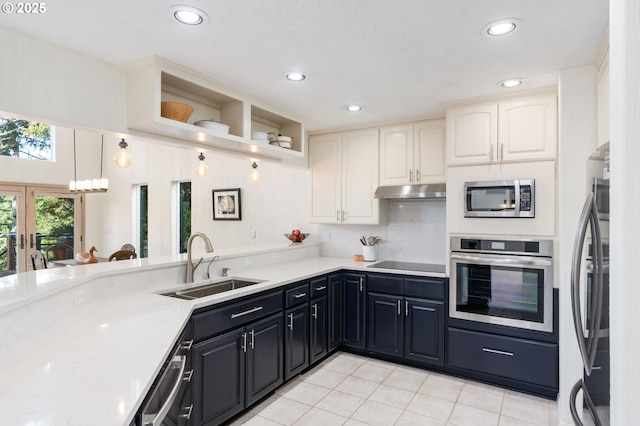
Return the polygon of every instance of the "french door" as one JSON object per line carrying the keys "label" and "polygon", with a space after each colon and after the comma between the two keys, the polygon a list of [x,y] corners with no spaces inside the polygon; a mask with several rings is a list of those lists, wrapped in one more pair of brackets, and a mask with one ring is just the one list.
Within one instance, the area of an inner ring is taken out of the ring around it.
{"label": "french door", "polygon": [[56,246],[67,247],[68,257],[82,250],[83,222],[83,197],[78,194],[70,194],[65,187],[5,185],[0,184],[0,276],[24,272],[32,269],[31,255],[38,249],[48,261],[53,260],[54,252],[48,252],[49,248]]}

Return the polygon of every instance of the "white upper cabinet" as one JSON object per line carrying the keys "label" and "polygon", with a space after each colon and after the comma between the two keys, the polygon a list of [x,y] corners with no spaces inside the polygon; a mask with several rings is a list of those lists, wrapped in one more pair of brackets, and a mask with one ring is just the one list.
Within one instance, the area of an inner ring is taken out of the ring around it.
{"label": "white upper cabinet", "polygon": [[555,159],[557,140],[557,98],[555,94],[541,94],[505,100],[455,107],[447,109],[447,165],[465,165],[544,160]]}
{"label": "white upper cabinet", "polygon": [[445,123],[444,119],[439,119],[407,124],[388,126],[380,128],[380,185],[384,186],[444,182],[444,131]]}
{"label": "white upper cabinet", "polygon": [[[189,143],[229,150],[244,152],[249,154],[279,159],[290,159],[303,158],[305,154],[303,123],[276,107],[254,99],[226,87],[190,70],[157,57],[152,57],[127,66],[127,126],[132,129],[184,140]],[[185,123],[162,116],[161,103],[166,101],[183,103],[193,107],[194,111]],[[252,140],[251,135],[255,131],[279,134],[293,138],[293,145],[290,149],[270,144],[263,140]],[[222,122],[230,127],[229,132],[195,126],[197,120],[213,120]]]}
{"label": "white upper cabinet", "polygon": [[353,131],[313,136],[309,138],[312,194],[311,223],[352,224],[381,224],[387,219],[380,211],[380,201],[373,198],[378,182],[378,129],[365,129]]}

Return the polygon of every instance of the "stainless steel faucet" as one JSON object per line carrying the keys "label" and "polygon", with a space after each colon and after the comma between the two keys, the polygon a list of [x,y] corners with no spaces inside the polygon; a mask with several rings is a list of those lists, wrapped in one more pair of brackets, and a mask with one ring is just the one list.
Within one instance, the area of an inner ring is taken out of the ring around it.
{"label": "stainless steel faucet", "polygon": [[204,234],[200,232],[196,232],[191,235],[188,240],[187,247],[187,265],[185,279],[185,283],[194,283],[194,274],[195,270],[203,260],[201,256],[201,258],[195,265],[192,261],[192,243],[195,237],[199,237],[202,238],[205,244],[205,248],[207,253],[213,252],[213,247],[211,242],[208,237]]}

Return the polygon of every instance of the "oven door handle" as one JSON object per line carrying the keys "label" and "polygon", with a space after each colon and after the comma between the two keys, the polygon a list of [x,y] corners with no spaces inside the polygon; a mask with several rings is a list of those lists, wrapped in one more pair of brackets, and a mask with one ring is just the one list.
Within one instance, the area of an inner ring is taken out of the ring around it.
{"label": "oven door handle", "polygon": [[[178,395],[183,379],[186,362],[186,356],[182,355],[180,356],[176,356],[171,360],[173,369],[176,362],[180,364],[180,371],[178,375],[170,393],[157,414],[150,413],[148,414],[143,414],[143,424],[146,426],[160,426],[173,404]],[[166,369],[165,374],[161,380],[163,380],[168,373],[170,368]]]}
{"label": "oven door handle", "polygon": [[503,265],[520,266],[551,266],[552,263],[550,259],[544,258],[520,257],[515,258],[506,256],[494,255],[489,255],[477,256],[465,254],[451,254],[451,259],[460,261],[471,262],[487,265],[498,265],[505,266]]}

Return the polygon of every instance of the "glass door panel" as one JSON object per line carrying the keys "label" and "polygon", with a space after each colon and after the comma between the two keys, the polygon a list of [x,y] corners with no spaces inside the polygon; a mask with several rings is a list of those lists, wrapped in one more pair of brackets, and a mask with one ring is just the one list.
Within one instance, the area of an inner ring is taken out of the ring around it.
{"label": "glass door panel", "polygon": [[26,270],[26,266],[25,221],[23,221],[25,209],[25,191],[24,187],[0,186],[0,276],[11,275]]}
{"label": "glass door panel", "polygon": [[73,259],[75,253],[80,252],[82,247],[81,242],[82,219],[81,208],[81,196],[47,188],[32,187],[28,191],[31,195],[28,199],[29,246],[29,250],[39,250],[45,257],[49,267],[54,267],[57,260]]}

